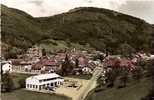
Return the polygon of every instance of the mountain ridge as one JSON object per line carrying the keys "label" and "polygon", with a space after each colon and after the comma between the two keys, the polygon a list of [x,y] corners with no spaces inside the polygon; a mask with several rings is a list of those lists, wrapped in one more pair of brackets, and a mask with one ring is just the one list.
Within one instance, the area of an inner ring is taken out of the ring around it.
{"label": "mountain ridge", "polygon": [[[46,41],[48,42],[44,45],[52,44],[50,42],[56,41],[58,46],[59,45],[59,41],[64,41],[63,46],[65,43],[65,46],[69,48],[68,44],[72,43],[82,45],[87,45],[87,44],[94,48],[98,50],[104,51],[107,49],[108,51],[116,54],[121,46],[127,44],[127,47],[132,48],[134,48],[136,51],[141,50],[149,50],[150,48],[152,30],[152,26],[143,20],[135,17],[110,10],[100,8],[88,7],[82,7],[73,9],[65,13],[60,14],[48,17],[36,17],[38,18],[33,17],[22,11],[15,9],[9,8],[1,4],[2,8],[2,12],[1,16],[2,20],[2,43],[4,44],[11,45],[9,46],[11,48],[13,47],[17,49],[25,50],[33,45],[37,44],[38,45],[43,44],[45,43],[41,41]],[[8,51],[9,48],[6,49],[2,50],[4,52]]]}

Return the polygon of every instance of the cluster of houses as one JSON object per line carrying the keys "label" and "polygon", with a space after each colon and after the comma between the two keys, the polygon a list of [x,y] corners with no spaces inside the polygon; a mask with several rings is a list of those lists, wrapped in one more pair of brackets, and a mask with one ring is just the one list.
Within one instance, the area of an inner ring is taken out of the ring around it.
{"label": "cluster of houses", "polygon": [[92,53],[90,54],[86,51],[72,50],[69,52],[58,52],[52,55],[48,56],[42,56],[41,49],[35,46],[34,47],[29,49],[26,54],[18,56],[18,59],[9,59],[9,62],[10,60],[12,67],[10,68],[14,71],[21,71],[30,72],[35,70],[36,71],[41,71],[41,73],[47,73],[56,72],[60,70],[63,62],[65,61],[66,55],[67,55],[70,62],[71,63],[75,65],[77,60],[78,60],[78,67],[75,67],[74,69],[76,72],[80,70],[81,70],[85,73],[92,73],[92,68],[93,70],[96,65],[100,64],[100,61],[93,61],[93,56],[97,55],[95,54],[97,53]]}
{"label": "cluster of houses", "polygon": [[[48,56],[42,56],[42,52],[40,48],[35,46],[34,46],[27,51],[27,53],[21,56],[21,55],[17,58],[19,59],[11,59],[8,61],[1,61],[1,71],[3,71],[3,73],[15,71],[21,71],[30,72],[34,70],[39,71],[43,74],[35,75],[37,76],[32,76],[26,79],[26,88],[30,90],[37,90],[46,89],[50,89],[50,87],[56,87],[62,84],[64,80],[62,77],[55,73],[57,72],[61,69],[62,65],[62,64],[65,60],[66,56],[68,57],[69,61],[77,67],[74,67],[73,69],[76,75],[79,75],[81,71],[84,74],[92,74],[94,69],[98,66],[104,69],[107,68],[115,67],[117,64],[122,67],[128,68],[129,70],[133,70],[135,69],[135,65],[139,59],[149,60],[154,59],[154,55],[147,56],[145,53],[141,52],[135,55],[134,58],[131,59],[127,58],[120,58],[122,57],[115,55],[117,56],[109,55],[107,56],[103,53],[99,51],[93,52],[90,53],[86,51],[72,50],[68,52],[58,52],[52,55]],[[104,56],[104,59],[93,59],[97,54],[102,55],[103,58]]]}

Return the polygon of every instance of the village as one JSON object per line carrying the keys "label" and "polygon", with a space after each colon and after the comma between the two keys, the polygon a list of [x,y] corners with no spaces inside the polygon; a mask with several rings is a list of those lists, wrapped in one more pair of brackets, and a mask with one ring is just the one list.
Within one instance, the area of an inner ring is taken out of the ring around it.
{"label": "village", "polygon": [[[131,73],[137,69],[138,69],[138,62],[146,62],[151,60],[154,59],[154,55],[143,53],[145,52],[139,52],[135,54],[134,54],[132,58],[126,57],[121,56],[123,55],[112,55],[99,51],[93,50],[95,51],[87,51],[77,50],[74,48],[70,50],[62,50],[50,55],[47,55],[43,49],[37,46],[33,46],[32,48],[29,48],[25,54],[20,55],[19,54],[17,59],[13,59],[3,60],[1,62],[1,74],[10,73],[28,74],[29,76],[24,81],[24,86],[23,86],[25,90],[38,92],[42,93],[46,93],[53,94],[53,93],[62,95],[70,97],[73,100],[84,100],[90,91],[98,86],[97,80],[101,77],[101,84],[108,84],[108,86],[114,85],[113,84],[111,80],[110,82],[110,77],[106,76],[110,74],[107,74],[113,71],[112,70],[120,68],[124,71],[126,70]],[[82,76],[83,78],[78,78]]]}

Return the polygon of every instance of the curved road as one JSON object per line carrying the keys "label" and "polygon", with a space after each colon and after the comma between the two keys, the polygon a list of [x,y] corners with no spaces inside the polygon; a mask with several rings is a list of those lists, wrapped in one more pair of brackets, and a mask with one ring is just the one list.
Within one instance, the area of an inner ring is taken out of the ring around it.
{"label": "curved road", "polygon": [[93,76],[92,77],[89,82],[87,86],[82,92],[83,93],[78,94],[80,95],[74,100],[84,100],[90,91],[96,87],[97,85],[97,80],[101,74],[102,72],[102,68],[98,67],[97,66],[94,70]]}

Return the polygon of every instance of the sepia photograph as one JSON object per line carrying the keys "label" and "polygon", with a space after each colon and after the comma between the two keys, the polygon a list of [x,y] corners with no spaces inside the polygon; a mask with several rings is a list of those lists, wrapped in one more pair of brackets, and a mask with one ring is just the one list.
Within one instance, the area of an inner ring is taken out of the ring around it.
{"label": "sepia photograph", "polygon": [[1,0],[0,7],[1,8],[0,15],[1,32],[0,37],[0,84],[0,100],[154,100],[154,0]]}

